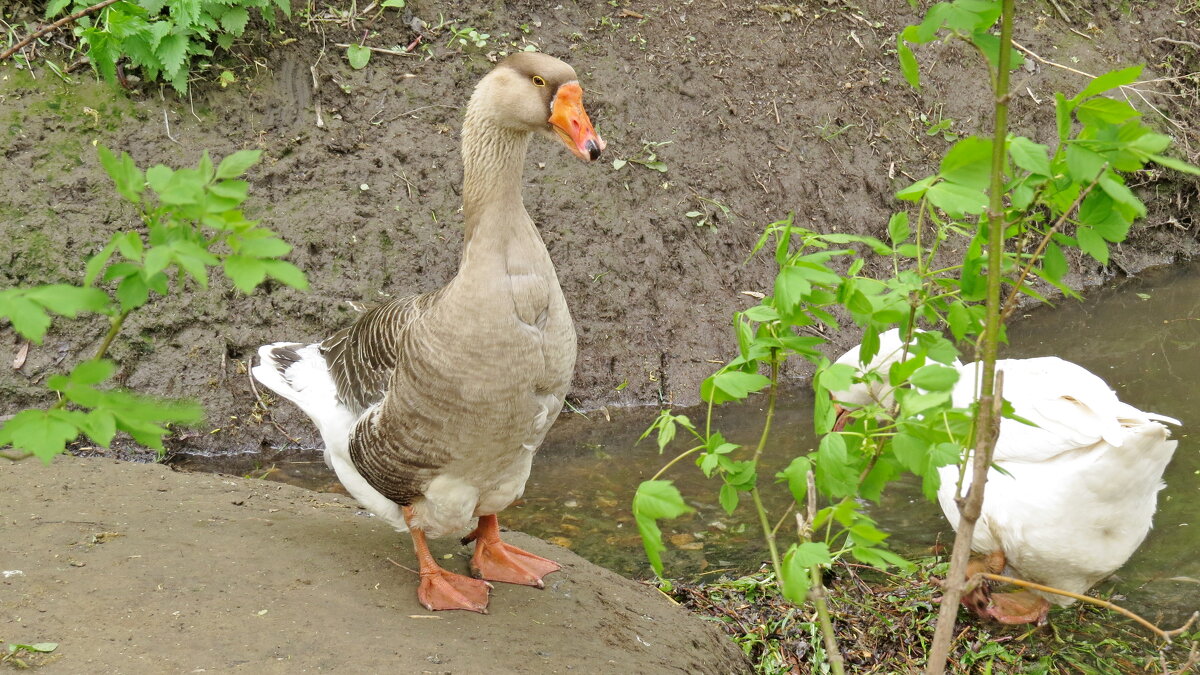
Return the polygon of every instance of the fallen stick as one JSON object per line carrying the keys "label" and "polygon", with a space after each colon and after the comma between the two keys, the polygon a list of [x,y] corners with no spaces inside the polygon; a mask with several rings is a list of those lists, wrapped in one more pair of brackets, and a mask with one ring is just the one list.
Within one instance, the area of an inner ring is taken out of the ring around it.
{"label": "fallen stick", "polygon": [[0,54],[0,61],[5,60],[35,40],[53,31],[66,24],[74,21],[82,17],[96,12],[120,0],[103,0],[103,1],[61,19],[36,31],[17,43],[12,47]]}

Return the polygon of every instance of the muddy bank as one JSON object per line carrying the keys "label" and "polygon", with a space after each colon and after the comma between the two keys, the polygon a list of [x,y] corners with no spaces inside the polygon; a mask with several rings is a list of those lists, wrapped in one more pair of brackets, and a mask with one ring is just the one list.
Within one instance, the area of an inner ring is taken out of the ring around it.
{"label": "muddy bank", "polygon": [[[256,346],[273,340],[319,340],[354,318],[348,302],[368,302],[437,288],[453,274],[461,242],[458,137],[461,107],[497,52],[531,45],[571,61],[582,75],[594,121],[610,145],[607,159],[644,159],[652,150],[667,170],[659,173],[636,163],[582,165],[548,143],[534,142],[526,175],[526,206],[540,224],[577,322],[580,355],[570,399],[576,407],[695,402],[698,382],[735,349],[728,333],[729,315],[752,300],[740,291],[768,291],[773,267],[766,257],[743,263],[762,226],[794,210],[799,222],[815,229],[882,235],[897,189],[930,172],[955,136],[986,129],[983,83],[965,46],[948,44],[921,50],[925,89],[916,93],[902,81],[894,58],[895,33],[916,17],[906,3],[872,0],[860,3],[808,3],[792,11],[764,11],[755,3],[565,3],[552,9],[535,2],[478,3],[410,2],[405,16],[391,11],[350,24],[298,15],[277,33],[260,32],[217,66],[237,76],[228,88],[201,78],[185,100],[146,84],[122,94],[90,82],[84,70],[68,85],[49,72],[0,65],[0,155],[13,170],[0,173],[0,286],[79,279],[82,259],[132,219],[97,163],[93,142],[130,152],[139,164],[193,165],[204,148],[219,156],[244,148],[262,148],[265,160],[252,171],[248,211],[297,247],[290,258],[310,275],[310,293],[274,286],[247,298],[219,280],[211,290],[158,300],[132,319],[112,351],[122,365],[120,382],[141,391],[200,398],[209,411],[208,424],[177,439],[177,447],[225,451],[287,442],[265,419],[245,373]],[[1139,62],[1148,63],[1147,77],[1171,77],[1200,70],[1197,51],[1187,43],[1200,16],[1167,3],[1110,8],[1106,2],[1075,2],[1069,24],[1051,5],[1032,4],[1018,23],[1015,39],[1047,60],[1093,74]],[[1106,269],[1075,259],[1074,283],[1081,286],[1195,253],[1199,204],[1195,185],[1153,172],[1137,182],[1150,211]],[[104,330],[98,322],[65,322],[15,370],[0,367],[0,416],[36,401],[42,380],[91,353]],[[1013,130],[1046,141],[1053,135],[1053,91],[1081,89],[1085,77],[1033,60],[1017,78]],[[425,38],[433,48],[416,56],[376,55],[364,70],[353,71],[333,43],[357,41],[366,27],[370,46],[387,48],[413,41],[412,16],[435,26],[439,18],[492,35],[483,49],[448,47],[446,31]],[[1133,103],[1151,115],[1150,102],[1171,119],[1158,121],[1195,158],[1200,105],[1194,80],[1165,80],[1147,86]],[[315,432],[297,409],[269,405],[287,437],[312,446]],[[21,339],[0,333],[0,354],[6,363],[23,348]],[[857,331],[837,335],[837,348],[857,341]]]}
{"label": "muddy bank", "polygon": [[[428,612],[416,602],[417,575],[394,564],[413,565],[410,540],[360,511],[351,500],[273,483],[215,475],[174,472],[164,466],[64,457],[48,468],[32,460],[6,467],[0,505],[5,536],[0,544],[0,633],[7,642],[59,642],[43,672],[243,672],[290,673],[315,671],[437,673],[525,672],[548,673],[735,673],[747,668],[738,649],[714,625],[684,611],[655,590],[617,576],[563,549],[515,532],[506,535],[513,543],[563,563],[564,569],[548,578],[545,591],[497,583],[487,617],[466,612]],[[469,549],[445,539],[433,547],[448,569],[465,572]]]}

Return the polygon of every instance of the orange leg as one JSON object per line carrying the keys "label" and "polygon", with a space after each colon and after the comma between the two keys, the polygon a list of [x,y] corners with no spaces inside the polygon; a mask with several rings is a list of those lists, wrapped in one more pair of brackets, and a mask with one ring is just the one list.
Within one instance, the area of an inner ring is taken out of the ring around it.
{"label": "orange leg", "polygon": [[561,569],[560,565],[552,561],[507,544],[500,540],[498,522],[495,515],[479,516],[477,528],[463,539],[463,543],[475,541],[476,545],[471,564],[472,573],[481,578],[500,582],[533,586],[540,588],[545,587],[542,579],[545,575]]}
{"label": "orange leg", "polygon": [[[490,584],[484,581],[449,572],[439,566],[428,549],[425,533],[420,528],[410,527],[410,532],[419,566],[420,583],[418,589],[418,599],[423,606],[432,611],[441,610],[462,609],[486,614]],[[405,521],[411,521],[411,508],[404,507]]]}

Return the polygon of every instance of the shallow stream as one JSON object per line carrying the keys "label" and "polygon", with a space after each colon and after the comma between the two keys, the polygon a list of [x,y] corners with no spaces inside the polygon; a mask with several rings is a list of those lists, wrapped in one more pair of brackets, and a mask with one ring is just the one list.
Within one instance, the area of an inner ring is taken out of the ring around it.
{"label": "shallow stream", "polygon": [[[1200,432],[1200,396],[1195,393],[1200,376],[1200,263],[1158,269],[1089,293],[1084,302],[1062,301],[1057,308],[1038,308],[1012,323],[1006,357],[1058,356],[1078,363],[1105,379],[1124,401],[1144,410],[1176,417],[1184,424],[1173,431],[1180,444],[1166,474],[1153,529],[1140,549],[1115,577],[1100,584],[1100,590],[1114,589],[1126,605],[1171,624],[1200,606]],[[660,457],[652,440],[635,442],[657,412],[650,408],[563,415],[539,452],[523,501],[504,512],[501,523],[570,548],[584,557],[627,576],[643,577],[651,575],[628,508],[634,489],[673,455]],[[717,503],[717,482],[707,482],[692,463],[680,463],[667,476],[675,481],[696,512],[662,527],[670,549],[665,556],[668,576],[752,571],[767,557],[746,505],[730,518]],[[948,545],[953,536],[937,505],[924,501],[916,482],[894,485],[881,504],[871,506],[871,513],[892,536],[891,545],[906,556],[928,554],[939,541]],[[264,477],[317,489],[341,489],[316,451],[282,451],[275,454],[180,458],[178,463],[186,468]],[[796,390],[783,398],[761,476],[771,476],[794,456],[814,448],[808,393]],[[757,405],[726,406],[715,424],[732,442],[749,443],[756,439],[763,412]],[[780,515],[790,498],[782,487],[765,489],[768,509]],[[694,420],[702,420],[703,410],[687,411]]]}

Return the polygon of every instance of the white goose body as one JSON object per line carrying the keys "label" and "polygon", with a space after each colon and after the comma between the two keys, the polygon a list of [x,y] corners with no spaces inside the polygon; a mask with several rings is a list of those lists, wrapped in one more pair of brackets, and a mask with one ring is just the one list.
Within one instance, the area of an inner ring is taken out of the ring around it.
{"label": "white goose body", "polygon": [[[981,516],[976,526],[971,548],[984,554],[1002,551],[1012,576],[1081,594],[1120,567],[1144,540],[1151,526],[1164,471],[1177,445],[1162,422],[1179,424],[1179,420],[1141,411],[1120,401],[1104,381],[1080,366],[1055,357],[997,361],[997,370],[1004,372],[1003,397],[1012,403],[1016,414],[1038,425],[1034,427],[1013,419],[1002,420],[993,462],[1010,475],[990,469]],[[954,500],[957,466],[942,467],[939,501],[948,520],[957,529],[959,515]],[[960,367],[960,379],[954,391],[955,406],[967,406],[974,399],[975,363]],[[1046,600],[1063,606],[1073,601],[1064,596],[1044,594]],[[969,473],[964,480],[964,491],[970,483]]]}
{"label": "white goose body", "polygon": [[575,155],[588,161],[598,158],[604,146],[585,113],[574,71],[562,61],[540,54],[517,54],[503,61],[478,85],[467,110],[463,133],[465,234],[458,274],[441,290],[383,304],[320,344],[278,343],[262,347],[254,376],[280,395],[294,402],[312,418],[325,442],[325,459],[351,494],[368,509],[400,530],[411,529],[422,568],[421,600],[428,608],[485,611],[487,594],[484,584],[442,571],[429,557],[423,539],[467,531],[477,519],[474,567],[487,579],[541,586],[541,577],[559,566],[500,542],[494,516],[522,495],[535,452],[561,410],[574,368],[577,344],[572,320],[548,252],[521,199],[522,174],[529,137],[535,132],[562,140]]}
{"label": "white goose body", "polygon": [[[1081,594],[1123,565],[1145,538],[1152,524],[1163,473],[1177,446],[1163,422],[1179,425],[1176,419],[1142,411],[1120,401],[1104,381],[1084,368],[1056,357],[998,360],[997,369],[1003,372],[1003,397],[1013,405],[1016,414],[1038,426],[1003,418],[994,454],[994,467],[989,472],[982,511],[973,535],[972,550],[987,555],[1002,554],[1010,576]],[[883,373],[883,382],[857,383],[846,391],[832,394],[836,401],[854,406],[892,405],[892,391],[885,381],[888,367],[906,356],[898,330],[881,333],[879,354],[865,367]],[[960,516],[954,498],[958,474],[957,464],[940,468],[939,504],[956,531]],[[960,375],[952,394],[954,407],[968,407],[977,397],[977,363],[955,363]],[[862,370],[857,346],[837,360]],[[1073,601],[1060,595],[1040,594],[1054,604],[1068,605]],[[1004,616],[1007,606],[990,614],[1003,621],[1017,622],[1015,616]],[[969,470],[964,479],[964,492],[971,482]]]}

